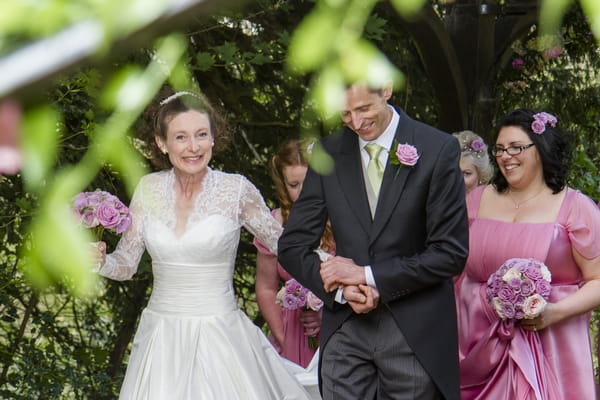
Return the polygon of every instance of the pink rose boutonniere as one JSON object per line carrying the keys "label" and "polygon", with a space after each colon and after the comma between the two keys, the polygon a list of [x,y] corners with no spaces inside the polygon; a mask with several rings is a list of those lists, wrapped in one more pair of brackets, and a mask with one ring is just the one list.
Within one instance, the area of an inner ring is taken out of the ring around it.
{"label": "pink rose boutonniere", "polygon": [[391,150],[389,151],[390,163],[395,165],[412,167],[416,165],[420,157],[416,147],[412,145],[408,144],[400,144],[395,140]]}
{"label": "pink rose boutonniere", "polygon": [[[286,310],[295,310],[300,309],[318,311],[323,307],[324,302],[294,279],[289,279],[276,295],[276,303]],[[314,349],[318,348],[318,339],[313,336],[308,336],[308,340],[309,348]]]}
{"label": "pink rose boutonniere", "polygon": [[101,240],[102,234],[105,229],[113,232],[119,234],[123,233],[132,223],[131,215],[129,209],[115,196],[105,191],[96,190],[92,192],[82,192],[75,196],[73,200],[73,209],[80,222],[84,227],[93,229],[97,240]]}

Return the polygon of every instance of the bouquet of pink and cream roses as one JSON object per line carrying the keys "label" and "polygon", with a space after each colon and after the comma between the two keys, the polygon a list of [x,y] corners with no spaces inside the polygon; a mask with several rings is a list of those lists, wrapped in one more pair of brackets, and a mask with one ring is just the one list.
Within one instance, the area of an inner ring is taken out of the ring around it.
{"label": "bouquet of pink and cream roses", "polygon": [[505,261],[497,271],[491,274],[487,282],[486,294],[488,300],[499,317],[503,320],[510,320],[533,319],[540,315],[546,305],[551,289],[551,274],[546,265],[538,260],[530,258],[513,258]]}
{"label": "bouquet of pink and cream roses", "polygon": [[[289,279],[276,295],[276,303],[286,310],[295,310],[303,308],[307,310],[319,311],[323,306],[323,302],[314,294],[294,279]],[[314,349],[318,347],[318,342],[316,337],[308,336],[308,343],[310,348]]]}
{"label": "bouquet of pink and cream roses", "polygon": [[115,196],[105,191],[97,190],[90,192],[82,192],[75,196],[73,200],[73,208],[80,222],[84,227],[93,229],[97,240],[101,240],[103,230],[108,230],[118,234],[123,233],[132,223],[131,215],[129,209]]}

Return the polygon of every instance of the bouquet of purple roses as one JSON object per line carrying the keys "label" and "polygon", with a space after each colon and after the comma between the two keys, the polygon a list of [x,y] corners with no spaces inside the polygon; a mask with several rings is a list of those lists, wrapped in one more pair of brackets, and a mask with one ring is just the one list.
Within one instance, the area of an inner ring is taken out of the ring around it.
{"label": "bouquet of purple roses", "polygon": [[[295,310],[303,308],[306,310],[318,311],[322,308],[323,304],[322,300],[320,299],[310,291],[294,279],[289,279],[276,295],[276,303],[286,310]],[[309,348],[314,349],[318,347],[317,337],[309,336],[308,339]]]}
{"label": "bouquet of purple roses", "polygon": [[516,320],[536,318],[545,308],[551,289],[551,274],[546,265],[538,260],[530,258],[513,258],[505,261],[497,271],[491,274],[487,282],[486,296],[488,300],[498,315],[502,320]]}
{"label": "bouquet of purple roses", "polygon": [[81,224],[86,227],[94,229],[96,238],[101,241],[103,229],[105,229],[120,234],[124,232],[132,223],[131,215],[129,209],[115,196],[105,191],[98,190],[90,192],[82,192],[75,196],[73,200],[73,208]]}

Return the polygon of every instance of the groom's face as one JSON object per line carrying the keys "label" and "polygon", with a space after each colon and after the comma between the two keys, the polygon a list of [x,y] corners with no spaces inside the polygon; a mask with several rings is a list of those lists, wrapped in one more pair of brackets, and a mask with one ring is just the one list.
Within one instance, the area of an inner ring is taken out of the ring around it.
{"label": "groom's face", "polygon": [[392,116],[392,111],[388,106],[388,101],[392,93],[391,88],[386,88],[378,90],[370,89],[363,85],[352,85],[346,91],[346,103],[341,115],[342,122],[366,141],[371,141],[377,139],[384,131],[390,123]]}

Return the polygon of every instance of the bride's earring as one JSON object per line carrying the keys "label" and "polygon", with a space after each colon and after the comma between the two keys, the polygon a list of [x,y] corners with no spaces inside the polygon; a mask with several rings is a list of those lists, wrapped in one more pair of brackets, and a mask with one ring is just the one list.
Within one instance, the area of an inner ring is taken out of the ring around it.
{"label": "bride's earring", "polygon": [[215,144],[214,140],[213,142],[212,140],[211,146],[214,146]]}

